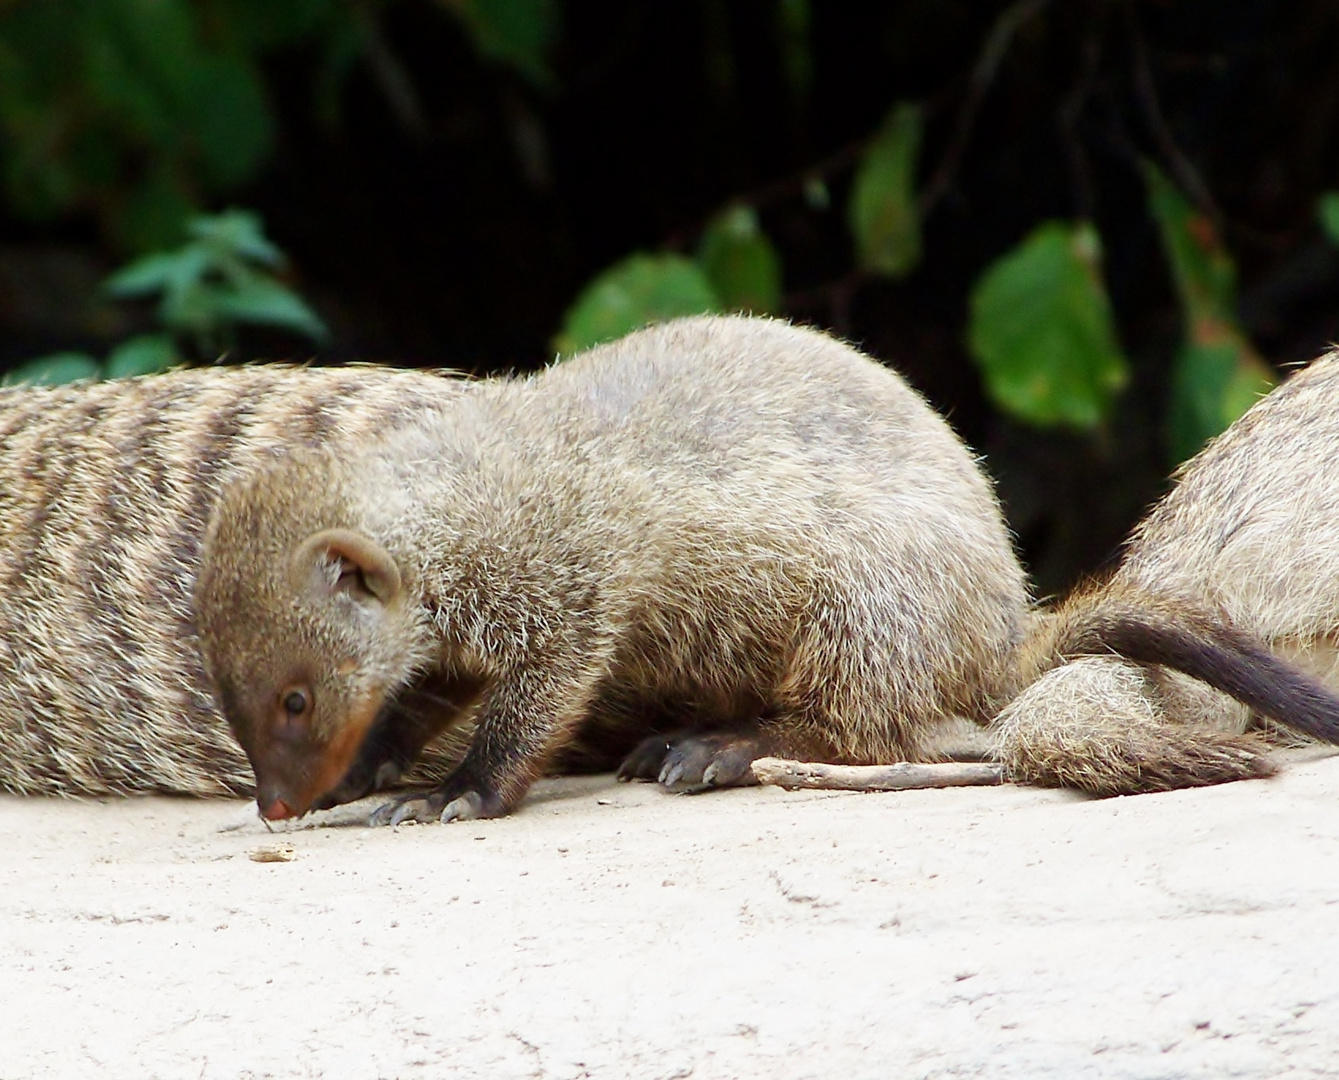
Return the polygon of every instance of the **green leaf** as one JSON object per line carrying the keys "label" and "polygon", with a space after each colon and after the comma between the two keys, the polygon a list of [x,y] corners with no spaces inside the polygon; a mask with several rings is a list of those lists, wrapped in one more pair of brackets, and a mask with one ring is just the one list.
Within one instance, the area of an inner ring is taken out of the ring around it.
{"label": "green leaf", "polygon": [[781,270],[779,257],[769,238],[760,229],[756,213],[752,207],[741,205],[726,210],[709,224],[699,245],[697,259],[725,309],[758,313],[776,312],[781,304]]}
{"label": "green leaf", "polygon": [[461,19],[474,41],[475,46],[482,55],[510,65],[539,86],[548,86],[552,78],[547,59],[557,37],[560,13],[557,0],[450,0],[447,5]]}
{"label": "green leaf", "polygon": [[1319,222],[1326,237],[1332,244],[1339,246],[1339,192],[1330,191],[1323,194],[1318,201],[1317,208],[1317,215]]}
{"label": "green leaf", "polygon": [[191,220],[186,228],[190,236],[222,251],[269,266],[281,266],[285,261],[282,252],[265,236],[261,217],[255,212],[233,208],[215,215],[202,215]]}
{"label": "green leaf", "polygon": [[151,294],[166,289],[178,273],[181,257],[178,252],[155,252],[138,259],[109,276],[103,283],[103,288],[111,295],[118,298],[131,298]]}
{"label": "green leaf", "polygon": [[278,4],[271,0],[214,0],[213,6],[217,12],[216,18],[232,39],[252,50],[259,50],[282,45],[318,31],[330,18],[335,6],[333,0],[284,0]]}
{"label": "green leaf", "polygon": [[1272,372],[1254,353],[1242,337],[1230,336],[1216,342],[1187,342],[1179,352],[1173,374],[1169,419],[1171,450],[1175,461],[1183,461],[1195,454],[1206,442],[1224,430],[1271,388],[1275,382]]}
{"label": "green leaf", "polygon": [[1155,166],[1146,163],[1144,170],[1151,211],[1157,224],[1182,307],[1183,339],[1172,377],[1168,440],[1175,462],[1184,460],[1232,423],[1275,381],[1271,370],[1258,355],[1235,316],[1235,266],[1210,219],[1194,208]]}
{"label": "green leaf", "polygon": [[996,261],[977,282],[971,298],[969,347],[983,374],[989,395],[1008,413],[1039,426],[1061,425],[1082,429],[1093,428],[1105,418],[1113,400],[1128,380],[1128,366],[1116,338],[1113,319],[1101,274],[1100,238],[1091,223],[1050,221],[1038,226],[1019,246]]}
{"label": "green leaf", "polygon": [[1146,163],[1144,169],[1151,210],[1156,221],[1186,317],[1190,322],[1207,317],[1228,321],[1234,320],[1235,300],[1235,267],[1209,218],[1193,208],[1169,180],[1153,165]]}
{"label": "green leaf", "polygon": [[277,265],[284,261],[283,253],[265,237],[260,217],[252,212],[233,209],[219,215],[195,217],[188,226],[192,239],[180,248],[143,257],[109,277],[104,286],[112,296],[127,298],[162,293],[157,313],[160,326],[174,334],[193,336],[200,351],[210,351],[229,339],[232,326],[241,322],[281,327],[321,343],[329,335],[322,321],[297,295],[256,264]]}
{"label": "green leaf", "polygon": [[166,249],[181,241],[186,221],[198,211],[183,181],[168,168],[164,167],[154,171],[137,183],[113,211],[110,224],[121,246],[130,252],[145,252]]}
{"label": "green leaf", "polygon": [[565,315],[563,326],[554,343],[558,352],[568,354],[617,337],[655,321],[681,316],[722,310],[722,304],[705,274],[695,263],[680,255],[653,255],[637,253],[607,269],[585,287]]}
{"label": "green leaf", "polygon": [[228,287],[211,289],[208,294],[214,312],[225,319],[236,322],[274,326],[300,334],[316,342],[322,342],[328,338],[328,330],[318,316],[293,292],[278,282],[265,276],[253,275]]}
{"label": "green leaf", "polygon": [[182,133],[178,126],[193,100],[192,82],[197,65],[204,57],[190,0],[112,0],[87,6],[89,20],[79,38],[84,68],[81,82],[100,112],[125,134],[170,157],[180,150]]}
{"label": "green leaf", "polygon": [[82,379],[94,379],[100,376],[100,368],[96,359],[84,353],[72,352],[63,352],[42,357],[26,363],[8,372],[3,380],[5,385],[25,384],[34,385],[54,385],[67,383]]}
{"label": "green leaf", "polygon": [[922,128],[922,109],[910,103],[899,103],[891,112],[869,146],[856,172],[849,208],[849,223],[856,245],[858,261],[863,268],[892,277],[903,277],[919,262],[921,252],[919,210],[915,195],[915,173]]}
{"label": "green leaf", "polygon": [[180,364],[181,360],[169,336],[161,334],[135,336],[120,345],[109,355],[105,365],[105,378],[112,379],[161,372]]}

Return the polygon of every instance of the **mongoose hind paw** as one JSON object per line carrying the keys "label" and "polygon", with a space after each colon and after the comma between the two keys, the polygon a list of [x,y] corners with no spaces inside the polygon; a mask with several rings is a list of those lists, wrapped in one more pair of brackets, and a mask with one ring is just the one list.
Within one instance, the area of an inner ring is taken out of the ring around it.
{"label": "mongoose hind paw", "polygon": [[750,768],[752,761],[770,752],[770,743],[755,733],[737,733],[732,732],[689,736],[674,742],[665,754],[657,780],[664,788],[677,793],[693,794],[724,787],[757,785],[757,781]]}
{"label": "mongoose hind paw", "polygon": [[668,736],[657,734],[643,739],[624,759],[617,771],[616,777],[618,781],[626,782],[631,780],[656,781],[667,756],[671,750],[676,739],[687,737],[686,734]]}
{"label": "mongoose hind paw", "polygon": [[642,740],[627,756],[618,769],[617,779],[621,781],[636,780],[655,781],[675,793],[693,794],[721,787],[757,784],[750,767],[753,760],[772,752],[771,741],[754,731],[698,733],[684,730],[665,735],[657,734]]}

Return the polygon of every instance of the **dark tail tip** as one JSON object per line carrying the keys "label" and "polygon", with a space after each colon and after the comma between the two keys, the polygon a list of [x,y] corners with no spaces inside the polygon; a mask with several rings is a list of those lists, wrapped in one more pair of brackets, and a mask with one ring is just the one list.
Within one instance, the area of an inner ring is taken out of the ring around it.
{"label": "dark tail tip", "polygon": [[1339,696],[1322,683],[1274,654],[1259,640],[1203,613],[1164,614],[1135,607],[1099,607],[1086,618],[1080,618],[1058,644],[1061,654],[1086,655],[1114,653],[1134,661],[1170,667],[1202,681],[1271,718],[1324,741],[1339,744]]}

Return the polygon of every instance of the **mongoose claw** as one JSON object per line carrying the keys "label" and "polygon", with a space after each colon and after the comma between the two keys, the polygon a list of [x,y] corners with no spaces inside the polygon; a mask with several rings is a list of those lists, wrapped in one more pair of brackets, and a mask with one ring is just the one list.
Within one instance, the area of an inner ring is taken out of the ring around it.
{"label": "mongoose claw", "polygon": [[469,791],[452,800],[442,809],[439,820],[443,823],[448,823],[454,821],[463,821],[493,816],[485,812],[484,800],[477,792]]}
{"label": "mongoose claw", "polygon": [[726,732],[685,737],[675,741],[664,755],[662,766],[657,779],[662,786],[677,793],[693,794],[721,787],[752,785],[758,783],[750,769],[751,761],[770,752],[762,737],[752,733],[730,733]]}
{"label": "mongoose claw", "polygon": [[623,782],[634,780],[656,781],[676,738],[684,736],[653,735],[644,739],[625,757],[616,774],[616,780]]}
{"label": "mongoose claw", "polygon": [[504,810],[500,799],[487,797],[474,790],[468,790],[453,798],[439,790],[418,796],[404,796],[386,803],[374,811],[368,820],[371,826],[397,826],[409,821],[421,823],[463,821],[501,816]]}
{"label": "mongoose claw", "polygon": [[432,820],[433,812],[430,799],[414,799],[400,805],[391,816],[391,825],[397,826],[408,820],[428,822]]}
{"label": "mongoose claw", "polygon": [[369,817],[368,824],[374,827],[389,826],[397,826],[407,821],[412,821],[426,823],[436,821],[442,804],[439,799],[433,806],[434,800],[432,794],[425,797],[413,796],[404,796],[390,801],[377,808]]}

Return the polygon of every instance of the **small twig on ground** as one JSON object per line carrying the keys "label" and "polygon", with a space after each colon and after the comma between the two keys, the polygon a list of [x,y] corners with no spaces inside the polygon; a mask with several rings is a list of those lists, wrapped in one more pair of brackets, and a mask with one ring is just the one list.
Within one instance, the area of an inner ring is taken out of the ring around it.
{"label": "small twig on ground", "polygon": [[1002,767],[997,764],[956,762],[929,764],[902,762],[890,765],[856,766],[801,762],[768,757],[755,760],[751,769],[760,783],[779,786],[789,789],[818,789],[868,791],[891,791],[946,787],[998,785],[1004,783]]}

